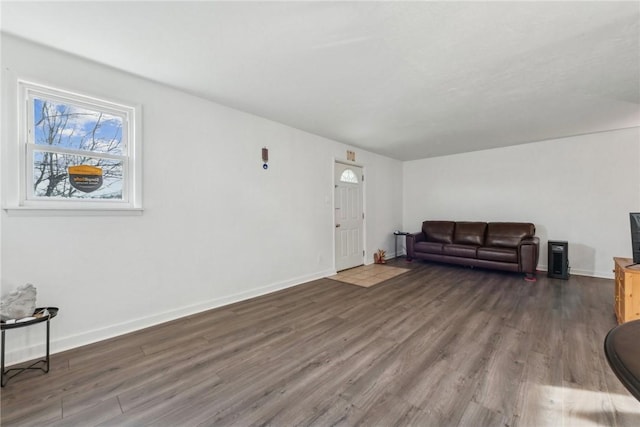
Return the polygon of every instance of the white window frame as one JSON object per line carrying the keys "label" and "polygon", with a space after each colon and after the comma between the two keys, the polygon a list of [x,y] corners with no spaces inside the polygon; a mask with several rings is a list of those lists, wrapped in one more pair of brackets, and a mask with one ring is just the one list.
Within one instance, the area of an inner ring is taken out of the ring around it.
{"label": "white window frame", "polygon": [[[17,115],[18,129],[17,135],[18,143],[18,188],[17,206],[5,206],[11,209],[81,211],[141,211],[141,155],[140,106],[133,106],[94,97],[19,79],[17,91],[18,107]],[[63,148],[51,147],[41,150],[34,140],[34,109],[33,104],[35,97],[74,105],[120,117],[123,121],[122,136],[122,154],[117,156],[91,152],[92,157],[112,158],[123,162],[123,200],[77,199],[38,197],[34,194],[33,183],[33,166],[34,152],[39,151],[58,152],[64,154],[75,154]]]}

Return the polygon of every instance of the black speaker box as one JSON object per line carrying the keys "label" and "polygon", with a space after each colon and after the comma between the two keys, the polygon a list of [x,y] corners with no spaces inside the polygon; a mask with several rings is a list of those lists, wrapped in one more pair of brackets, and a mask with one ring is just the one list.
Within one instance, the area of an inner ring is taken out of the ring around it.
{"label": "black speaker box", "polygon": [[568,279],[569,277],[568,242],[565,241],[548,241],[548,277],[563,279]]}

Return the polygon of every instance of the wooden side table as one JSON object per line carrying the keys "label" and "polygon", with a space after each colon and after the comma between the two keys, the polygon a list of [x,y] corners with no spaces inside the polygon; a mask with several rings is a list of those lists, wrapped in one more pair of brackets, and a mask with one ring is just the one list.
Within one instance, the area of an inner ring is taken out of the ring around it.
{"label": "wooden side table", "polygon": [[634,320],[640,319],[640,265],[633,265],[633,259],[614,257],[615,284],[614,307],[617,320],[619,324]]}
{"label": "wooden side table", "polygon": [[[35,310],[33,315],[37,318],[28,321],[12,323],[0,322],[2,351],[1,352],[1,387],[4,387],[10,379],[23,372],[29,370],[40,370],[45,373],[49,373],[50,363],[50,319],[56,317],[59,309],[56,307],[40,307]],[[46,321],[46,354],[45,359],[38,360],[27,367],[21,368],[11,368],[5,371],[5,336],[6,330],[20,328],[29,326]],[[48,315],[42,315],[47,309]],[[43,366],[36,366],[41,364]]]}

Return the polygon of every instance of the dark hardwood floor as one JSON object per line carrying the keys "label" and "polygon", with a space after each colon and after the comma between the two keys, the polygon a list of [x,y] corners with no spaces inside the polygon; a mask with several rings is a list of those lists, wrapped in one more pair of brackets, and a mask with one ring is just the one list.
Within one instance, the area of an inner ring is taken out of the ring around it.
{"label": "dark hardwood floor", "polygon": [[571,276],[569,280],[550,279],[542,272],[533,284],[514,274],[400,260],[395,264],[412,270],[369,289],[324,279],[52,356],[52,371],[48,374],[30,373],[14,378],[2,391],[2,426],[123,426],[262,425],[285,426],[307,425],[456,426],[543,426],[575,425],[640,426],[640,404],[625,390],[608,367],[602,351],[604,336],[615,324],[613,309],[613,280]]}

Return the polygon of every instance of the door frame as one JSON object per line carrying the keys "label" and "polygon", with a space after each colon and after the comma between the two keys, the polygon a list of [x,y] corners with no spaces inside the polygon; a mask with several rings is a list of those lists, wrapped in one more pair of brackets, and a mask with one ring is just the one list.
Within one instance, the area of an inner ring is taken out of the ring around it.
{"label": "door frame", "polygon": [[[331,218],[331,223],[333,262],[333,271],[337,273],[336,262],[336,250],[335,211],[336,207],[335,198],[335,186],[336,164],[351,166],[362,168],[362,172],[363,176],[366,176],[366,168],[364,164],[342,160],[334,157],[332,162],[331,171],[331,197],[332,201]],[[364,216],[363,220],[362,243],[363,251],[362,264],[366,265],[367,253],[366,244],[367,238],[366,227],[367,223],[366,202],[366,180],[361,180],[362,200],[362,209]]]}

